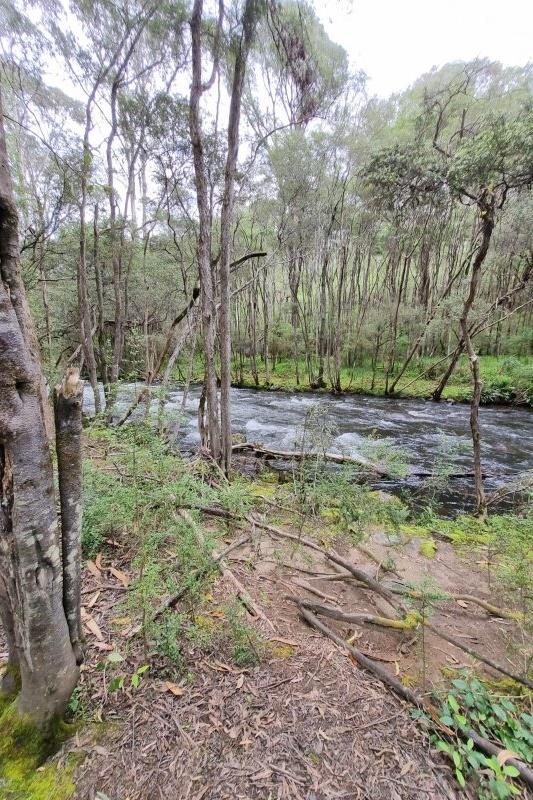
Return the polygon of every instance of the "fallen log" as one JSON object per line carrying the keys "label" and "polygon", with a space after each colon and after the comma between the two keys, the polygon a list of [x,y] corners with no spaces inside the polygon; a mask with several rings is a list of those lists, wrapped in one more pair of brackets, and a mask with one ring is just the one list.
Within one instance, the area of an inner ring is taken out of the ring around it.
{"label": "fallen log", "polygon": [[383,478],[391,477],[391,473],[382,465],[375,464],[361,455],[353,456],[347,456],[342,454],[332,453],[321,453],[290,451],[280,451],[267,448],[262,445],[246,442],[245,443],[235,444],[231,447],[233,452],[251,452],[258,456],[261,456],[267,459],[280,459],[301,461],[319,457],[330,462],[340,464],[352,464],[363,468]]}

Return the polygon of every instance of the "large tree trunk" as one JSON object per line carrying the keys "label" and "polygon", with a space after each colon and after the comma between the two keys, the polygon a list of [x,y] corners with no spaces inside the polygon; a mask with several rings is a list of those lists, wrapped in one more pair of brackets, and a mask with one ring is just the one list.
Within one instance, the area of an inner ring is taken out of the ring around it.
{"label": "large tree trunk", "polygon": [[[46,435],[40,388],[42,377],[35,337],[20,273],[18,231],[18,220],[10,178],[0,97],[0,492],[0,616],[7,636],[10,666],[20,674],[21,690],[18,699],[18,709],[44,727],[57,715],[64,711],[79,676],[63,604],[63,575],[55,501],[52,463]],[[14,689],[13,673],[2,682],[2,692]]]}

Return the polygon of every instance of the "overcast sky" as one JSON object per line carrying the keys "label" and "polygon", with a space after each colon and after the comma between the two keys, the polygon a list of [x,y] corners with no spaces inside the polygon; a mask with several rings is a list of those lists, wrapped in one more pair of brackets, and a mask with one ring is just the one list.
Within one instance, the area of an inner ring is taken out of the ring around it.
{"label": "overcast sky", "polygon": [[500,61],[504,64],[523,66],[533,59],[533,0],[411,0],[315,0],[315,8],[330,37],[344,47],[350,56],[353,67],[364,70],[369,78],[369,92],[384,97],[406,88],[433,66],[456,60],[470,60],[478,56]]}

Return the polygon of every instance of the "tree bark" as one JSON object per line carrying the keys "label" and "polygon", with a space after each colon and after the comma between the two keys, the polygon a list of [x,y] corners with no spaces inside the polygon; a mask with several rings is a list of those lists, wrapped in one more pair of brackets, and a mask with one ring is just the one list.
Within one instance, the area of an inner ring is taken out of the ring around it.
{"label": "tree bark", "polygon": [[[19,712],[31,716],[38,725],[46,727],[51,719],[65,710],[79,674],[70,640],[63,604],[63,580],[52,466],[46,433],[40,390],[42,376],[36,342],[20,272],[17,211],[15,206],[8,163],[0,96],[0,530],[0,617],[7,635],[10,665],[19,672],[21,687],[17,702]],[[2,683],[2,692],[14,689],[12,676]]]}
{"label": "tree bark", "polygon": [[78,664],[82,664],[83,656],[81,646],[82,638],[81,613],[81,547],[82,525],[82,425],[83,381],[79,381],[79,370],[71,368],[67,372],[63,382],[55,388],[54,399],[59,490],[61,513],[61,533],[62,545],[61,550],[63,574],[63,604],[69,630],[71,644]]}
{"label": "tree bark", "polygon": [[476,297],[481,267],[487,255],[495,223],[494,219],[495,201],[494,195],[488,190],[483,190],[477,204],[480,211],[482,221],[481,228],[482,238],[480,247],[473,261],[469,292],[464,302],[460,320],[462,339],[470,360],[473,379],[473,392],[471,404],[470,424],[472,433],[474,466],[474,474],[477,508],[477,513],[480,518],[486,517],[487,511],[487,503],[483,483],[481,459],[481,435],[479,423],[479,410],[482,386],[480,378],[479,361],[473,347],[468,322],[470,312]]}

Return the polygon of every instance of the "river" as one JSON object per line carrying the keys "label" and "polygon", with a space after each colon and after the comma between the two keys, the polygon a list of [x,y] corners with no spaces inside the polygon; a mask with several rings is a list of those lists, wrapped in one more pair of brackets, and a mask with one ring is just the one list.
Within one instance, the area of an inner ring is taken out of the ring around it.
{"label": "river", "polygon": [[[287,450],[300,449],[304,436],[306,449],[315,446],[346,455],[359,454],[380,461],[390,452],[403,464],[411,478],[379,482],[380,489],[423,496],[424,480],[413,473],[434,473],[446,466],[456,475],[472,472],[473,468],[468,405],[443,402],[439,404],[424,400],[380,398],[356,395],[332,396],[325,395],[231,389],[233,430],[250,442],[261,443],[273,449]],[[483,470],[487,477],[485,483],[488,492],[533,470],[533,409],[492,406],[480,408]],[[200,388],[192,387],[182,415],[180,411],[183,395],[181,390],[170,391],[165,410],[178,447],[183,453],[193,451],[198,447],[197,411]],[[442,499],[440,511],[446,515],[472,509],[473,482],[471,478],[453,477]],[[119,415],[128,405],[138,388],[132,383],[121,387],[117,409]],[[90,414],[93,409],[91,387],[85,387],[85,410]],[[139,417],[144,413],[142,407],[135,413]]]}

